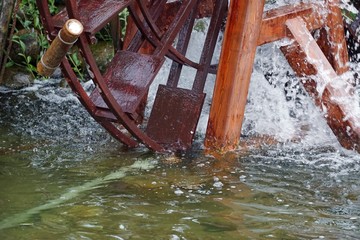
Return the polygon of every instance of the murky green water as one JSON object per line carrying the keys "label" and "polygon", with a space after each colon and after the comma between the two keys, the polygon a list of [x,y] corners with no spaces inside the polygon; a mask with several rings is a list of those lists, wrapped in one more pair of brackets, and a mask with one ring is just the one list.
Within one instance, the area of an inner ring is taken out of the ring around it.
{"label": "murky green water", "polygon": [[128,150],[112,140],[87,114],[67,90],[57,89],[45,84],[37,91],[11,92],[0,93],[0,239],[295,239],[360,239],[360,155],[350,152],[345,152],[332,146],[311,147],[305,145],[283,145],[230,153],[216,158],[198,149],[182,156],[152,154],[145,149]]}

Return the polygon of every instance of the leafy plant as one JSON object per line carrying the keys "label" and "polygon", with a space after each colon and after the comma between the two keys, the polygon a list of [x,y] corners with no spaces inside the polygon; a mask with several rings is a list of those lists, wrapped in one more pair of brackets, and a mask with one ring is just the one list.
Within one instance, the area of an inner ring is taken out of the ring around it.
{"label": "leafy plant", "polygon": [[[20,10],[17,16],[17,20],[21,27],[21,29],[25,29],[31,31],[35,31],[39,33],[36,35],[38,44],[42,53],[47,49],[49,45],[46,37],[43,33],[43,28],[40,21],[40,14],[37,7],[35,0],[22,0],[20,4]],[[20,62],[15,62],[11,58],[5,66],[8,67],[15,65],[25,66],[28,71],[34,75],[37,73],[36,68],[32,63],[40,60],[40,56],[36,59],[32,59],[32,56],[27,55],[26,46],[24,42],[21,38],[21,36],[15,34],[12,38],[12,42],[16,44],[21,48],[17,55],[24,59]],[[57,10],[54,0],[49,0],[49,4],[51,12],[56,12]],[[20,29],[19,28],[20,26],[16,26],[15,33],[18,33]]]}
{"label": "leafy plant", "polygon": [[119,15],[119,18],[120,22],[123,27],[122,28],[122,36],[125,36],[126,32],[127,20],[129,15],[129,11],[127,9],[123,10]]}
{"label": "leafy plant", "polygon": [[[21,52],[20,52],[17,54],[23,58],[22,64],[26,67],[26,68],[29,72],[33,74],[37,72],[36,67],[32,64],[32,60],[31,56],[26,55],[26,46],[24,42],[22,40],[20,36],[16,35],[14,35],[12,39],[13,42],[18,44],[20,46]],[[15,63],[14,61],[11,61],[6,65],[7,67],[15,64],[20,65],[19,63]]]}
{"label": "leafy plant", "polygon": [[[43,53],[48,49],[49,45],[45,32],[41,23],[41,17],[39,11],[37,7],[36,0],[22,0],[20,4],[20,11],[17,16],[18,23],[16,27],[15,32],[16,33],[22,29],[24,29],[37,32],[37,42],[40,48],[40,52]],[[8,67],[15,65],[20,65],[25,67],[30,72],[35,75],[37,74],[36,67],[34,64],[40,60],[40,56],[36,59],[32,59],[32,57],[27,55],[26,50],[26,45],[19,36],[15,34],[12,40],[13,43],[19,45],[20,52],[17,54],[21,57],[22,61],[15,62],[14,60],[10,59],[6,65]],[[80,79],[84,80],[84,65],[83,61],[80,56],[79,52],[76,50],[71,52],[67,55],[75,73],[77,74]],[[119,20],[121,24],[122,28],[121,36],[124,36],[126,31],[127,19],[129,15],[129,11],[126,9],[119,14]],[[96,34],[97,38],[102,41],[112,41],[111,34],[108,26]],[[49,8],[51,14],[56,14],[59,10],[57,0],[48,0],[48,4]]]}
{"label": "leafy plant", "polygon": [[75,51],[75,52],[68,54],[68,58],[73,67],[74,72],[78,75],[81,80],[84,80],[84,76],[82,68],[83,64],[83,61],[80,60],[78,51]]}

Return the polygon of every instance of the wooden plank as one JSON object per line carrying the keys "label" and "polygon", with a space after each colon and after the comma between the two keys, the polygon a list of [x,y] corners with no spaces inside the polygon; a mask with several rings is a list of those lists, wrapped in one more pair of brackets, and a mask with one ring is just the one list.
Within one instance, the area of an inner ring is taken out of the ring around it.
{"label": "wooden plank", "polygon": [[301,17],[306,22],[307,28],[311,30],[318,29],[324,26],[325,22],[325,17],[320,14],[325,11],[320,5],[316,4],[306,4],[303,3],[295,5],[289,5],[281,7],[265,12],[263,16],[263,20],[261,24],[261,30],[260,37],[258,41],[258,45],[262,45],[271,42],[279,40],[285,37],[287,33],[287,29],[285,25],[286,20],[291,19],[297,17]]}
{"label": "wooden plank", "polygon": [[251,76],[256,49],[260,33],[260,28],[265,0],[260,0],[256,1],[250,0],[234,0],[230,2],[230,9],[227,22],[218,71],[209,118],[205,142],[205,146],[214,150],[230,150],[236,148],[239,142],[242,124]]}
{"label": "wooden plank", "polygon": [[[104,74],[104,79],[111,93],[111,94],[121,107],[124,112],[133,115],[135,121],[137,118],[136,111],[144,96],[147,94],[149,86],[155,77],[163,63],[164,59],[155,56],[147,55],[126,51],[118,51],[109,65],[106,72]],[[95,105],[100,108],[107,109],[109,108],[103,99],[98,88],[96,88],[91,94],[91,98]]]}
{"label": "wooden plank", "polygon": [[338,74],[342,74],[348,71],[349,69],[348,65],[349,59],[346,41],[344,31],[343,20],[341,10],[339,6],[340,2],[339,0],[326,0],[327,14],[325,27],[321,31],[320,38],[318,39],[318,43],[336,72]]}
{"label": "wooden plank", "polygon": [[307,76],[307,80],[304,83],[305,88],[314,99],[316,104],[322,111],[330,127],[343,147],[360,152],[360,116],[359,99],[354,93],[353,87],[348,83],[339,77],[314,39],[301,18],[291,19],[286,21],[286,25],[291,33],[296,42],[289,46],[280,48],[283,52],[296,74],[301,77]]}
{"label": "wooden plank", "polygon": [[186,150],[191,146],[201,112],[205,97],[205,93],[199,93],[192,90],[172,87],[163,85],[159,85],[158,89],[146,130],[147,135],[169,150]]}

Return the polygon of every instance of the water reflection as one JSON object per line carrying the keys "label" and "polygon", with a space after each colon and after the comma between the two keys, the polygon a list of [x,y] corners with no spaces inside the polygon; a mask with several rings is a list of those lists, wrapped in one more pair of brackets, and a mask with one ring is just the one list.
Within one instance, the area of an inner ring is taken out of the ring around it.
{"label": "water reflection", "polygon": [[[308,98],[301,97],[284,101],[283,87],[290,77],[287,71],[280,71],[284,61],[278,54],[277,47],[263,46],[258,52],[248,104],[243,134],[247,136],[246,147],[224,155],[208,154],[201,149],[202,136],[200,132],[199,140],[192,151],[183,155],[157,155],[144,148],[130,150],[113,140],[89,116],[67,88],[58,88],[58,81],[40,81],[33,87],[19,91],[0,90],[0,222],[13,219],[11,226],[0,225],[0,239],[360,239],[360,158],[358,154],[342,149],[335,141],[324,121],[320,119]],[[153,164],[151,169],[132,168],[115,178],[105,179],[110,175],[140,161]],[[264,72],[276,71],[277,82],[270,86],[264,76]],[[276,56],[271,60],[260,56]],[[76,191],[69,199],[61,199]],[[266,141],[262,136],[270,134]],[[289,114],[289,109],[293,110],[294,114]]]}
{"label": "water reflection", "polygon": [[[340,151],[331,147],[308,149],[270,147],[229,153],[223,156],[206,155],[200,149],[181,156],[153,154],[144,149],[135,151],[126,151],[114,147],[118,145],[109,139],[99,148],[96,141],[83,142],[79,141],[72,142],[72,148],[68,142],[52,141],[50,137],[39,138],[47,144],[34,144],[33,135],[22,134],[2,129],[2,150],[0,160],[1,167],[0,182],[2,187],[1,196],[1,219],[6,219],[57,199],[74,187],[80,186],[132,164],[137,161],[150,161],[155,164],[153,170],[135,169],[128,172],[126,176],[95,185],[73,198],[33,214],[26,220],[9,228],[0,230],[0,239],[114,239],[312,239],[358,239],[360,223],[358,217],[360,213],[359,194],[359,167],[360,159],[357,154]],[[88,151],[75,151],[75,149],[87,149],[92,148]],[[88,128],[97,128],[97,125],[89,124]],[[98,138],[101,134],[92,138]]]}

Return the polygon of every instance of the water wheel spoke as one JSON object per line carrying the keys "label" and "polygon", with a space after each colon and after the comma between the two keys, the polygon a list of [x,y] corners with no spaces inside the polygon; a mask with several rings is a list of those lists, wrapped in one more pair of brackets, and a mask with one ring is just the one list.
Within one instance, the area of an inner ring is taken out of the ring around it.
{"label": "water wheel spoke", "polygon": [[[152,81],[155,77],[161,66],[164,59],[161,59],[155,56],[151,56],[127,51],[118,51],[113,59],[104,75],[104,78],[109,88],[111,93],[120,105],[125,113],[134,114],[144,95],[147,94],[148,89]],[[91,98],[98,107],[107,108],[107,106],[101,97],[98,89],[95,89],[91,96]]]}
{"label": "water wheel spoke", "polygon": [[97,107],[95,106],[78,80],[77,77],[73,71],[69,62],[67,59],[64,59],[61,65],[64,71],[65,76],[69,85],[74,93],[78,96],[81,102],[86,109],[93,118],[102,126],[116,139],[122,142],[130,147],[137,147],[138,143],[129,136],[125,134],[113,125],[111,119],[114,122],[118,122],[117,119],[103,118],[96,116],[97,111]]}

